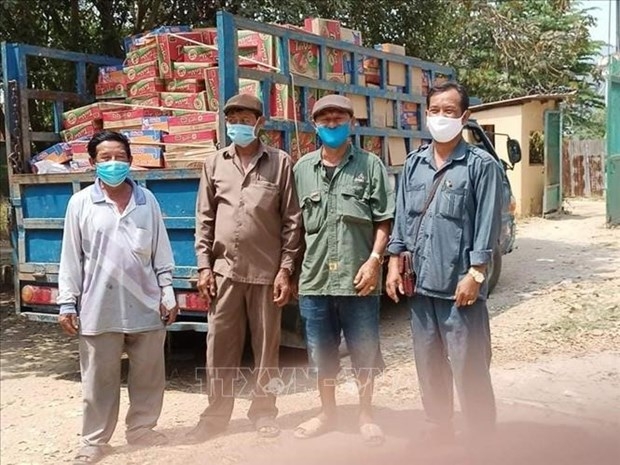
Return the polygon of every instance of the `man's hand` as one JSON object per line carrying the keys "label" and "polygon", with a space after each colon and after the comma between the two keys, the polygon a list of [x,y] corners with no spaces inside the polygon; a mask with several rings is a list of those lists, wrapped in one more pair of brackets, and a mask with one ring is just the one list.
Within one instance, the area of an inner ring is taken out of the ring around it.
{"label": "man's hand", "polygon": [[76,313],[69,313],[67,314],[63,314],[59,315],[58,320],[61,327],[65,333],[71,336],[74,336],[78,334],[78,318]]}
{"label": "man's hand", "polygon": [[160,306],[161,321],[167,326],[175,322],[178,314],[179,309],[178,305],[171,309],[167,309],[162,303]]}
{"label": "man's hand", "polygon": [[377,288],[381,265],[381,263],[376,259],[371,257],[362,265],[354,279],[353,283],[358,292],[357,296],[366,296],[373,292]]}
{"label": "man's hand", "polygon": [[479,285],[469,273],[458,283],[455,294],[456,306],[460,308],[461,307],[471,306],[477,301],[480,289],[480,283]]}
{"label": "man's hand", "polygon": [[200,295],[209,305],[212,299],[212,298],[216,297],[217,289],[215,278],[213,274],[212,270],[207,268],[200,271],[197,286]]}
{"label": "man's hand", "polygon": [[273,296],[274,302],[278,307],[282,307],[286,305],[289,301],[291,296],[291,292],[290,279],[289,272],[285,269],[280,269],[274,281],[273,290]]}
{"label": "man's hand", "polygon": [[399,266],[399,256],[392,256],[389,260],[388,268],[388,272],[386,280],[386,291],[388,295],[395,303],[399,303],[399,292],[402,296],[405,294],[402,277],[400,273]]}

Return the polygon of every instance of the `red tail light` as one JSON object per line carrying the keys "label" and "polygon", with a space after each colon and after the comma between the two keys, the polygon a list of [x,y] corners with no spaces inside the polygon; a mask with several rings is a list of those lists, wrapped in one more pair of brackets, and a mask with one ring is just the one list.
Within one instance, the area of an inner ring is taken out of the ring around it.
{"label": "red tail light", "polygon": [[209,303],[204,300],[197,292],[183,292],[179,293],[176,293],[177,302],[180,309],[185,310],[207,312],[209,308]]}
{"label": "red tail light", "polygon": [[26,285],[21,289],[21,298],[24,304],[55,305],[58,294],[57,288],[40,286]]}

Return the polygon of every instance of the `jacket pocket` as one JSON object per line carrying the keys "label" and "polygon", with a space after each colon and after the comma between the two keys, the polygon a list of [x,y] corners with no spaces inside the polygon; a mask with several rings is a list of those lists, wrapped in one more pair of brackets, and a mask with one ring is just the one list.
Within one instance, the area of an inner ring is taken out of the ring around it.
{"label": "jacket pocket", "polygon": [[465,189],[452,189],[445,187],[439,191],[439,203],[437,213],[442,217],[454,220],[462,220],[464,215],[465,195]]}

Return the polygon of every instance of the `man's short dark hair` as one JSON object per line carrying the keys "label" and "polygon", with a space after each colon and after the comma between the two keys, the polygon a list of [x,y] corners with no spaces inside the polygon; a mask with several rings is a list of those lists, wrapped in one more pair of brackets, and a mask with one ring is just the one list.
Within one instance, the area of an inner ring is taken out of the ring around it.
{"label": "man's short dark hair", "polygon": [[128,139],[123,134],[113,131],[108,131],[104,130],[95,134],[91,139],[88,144],[87,148],[89,155],[92,159],[95,159],[97,154],[97,146],[101,143],[109,141],[114,142],[118,142],[123,145],[128,157],[131,157],[130,144]]}
{"label": "man's short dark hair", "polygon": [[447,81],[434,85],[428,92],[426,100],[427,108],[430,107],[430,100],[433,95],[441,93],[452,90],[456,90],[460,96],[460,105],[462,113],[463,113],[469,109],[469,97],[468,92],[466,88],[460,84],[454,81]]}

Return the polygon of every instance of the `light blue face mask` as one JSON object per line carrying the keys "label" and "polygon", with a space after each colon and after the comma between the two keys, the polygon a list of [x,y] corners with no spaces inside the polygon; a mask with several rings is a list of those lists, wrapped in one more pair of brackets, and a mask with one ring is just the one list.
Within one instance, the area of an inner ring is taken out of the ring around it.
{"label": "light blue face mask", "polygon": [[234,144],[242,147],[246,147],[252,143],[256,138],[255,131],[255,127],[243,124],[233,124],[227,123],[227,134]]}
{"label": "light blue face mask", "polygon": [[105,184],[112,187],[117,187],[125,181],[130,171],[130,163],[126,162],[111,160],[113,161],[97,162],[95,166],[97,177]]}
{"label": "light blue face mask", "polygon": [[332,128],[325,126],[317,126],[316,130],[323,144],[333,149],[340,147],[347,142],[350,135],[350,123],[346,122]]}

